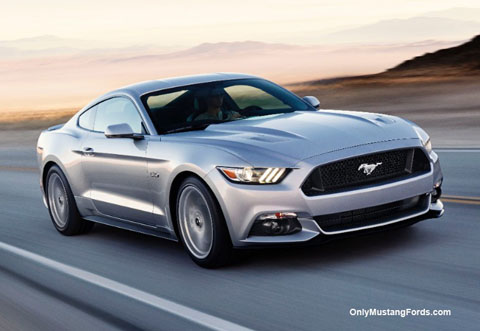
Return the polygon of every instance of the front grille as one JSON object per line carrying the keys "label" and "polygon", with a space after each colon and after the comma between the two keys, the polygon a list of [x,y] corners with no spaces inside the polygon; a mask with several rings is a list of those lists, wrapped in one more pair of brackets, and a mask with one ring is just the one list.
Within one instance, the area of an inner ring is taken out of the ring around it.
{"label": "front grille", "polygon": [[307,196],[311,196],[336,192],[352,188],[360,188],[371,184],[403,179],[407,177],[414,176],[430,171],[430,164],[424,152],[418,148],[410,148],[408,149],[400,149],[359,156],[338,161],[319,166],[310,174],[302,186],[302,190]]}
{"label": "front grille", "polygon": [[341,231],[379,224],[425,211],[428,207],[428,195],[423,195],[376,206],[320,216],[315,216],[314,219],[323,231],[330,232]]}

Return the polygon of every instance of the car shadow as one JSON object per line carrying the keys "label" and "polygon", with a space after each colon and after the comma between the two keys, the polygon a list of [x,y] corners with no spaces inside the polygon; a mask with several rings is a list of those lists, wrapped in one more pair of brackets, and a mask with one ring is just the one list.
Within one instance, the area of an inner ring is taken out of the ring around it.
{"label": "car shadow", "polygon": [[419,249],[424,246],[432,244],[438,240],[435,236],[430,235],[428,231],[418,224],[409,227],[389,230],[371,234],[335,240],[322,244],[307,246],[295,246],[266,249],[250,250],[241,253],[235,264],[227,267],[232,270],[242,268],[274,269],[278,270],[284,268],[292,269],[331,266],[349,262],[366,262],[397,255],[404,252],[407,249]]}
{"label": "car shadow", "polygon": [[[429,234],[428,229],[424,229],[420,223],[409,227],[391,230],[355,237],[341,239],[316,245],[302,246],[294,246],[241,250],[236,251],[234,260],[231,264],[215,270],[220,271],[239,271],[245,269],[269,270],[276,271],[281,269],[304,268],[331,266],[347,262],[365,261],[388,257],[400,253],[406,249],[416,249],[431,244],[439,239]],[[163,265],[169,263],[197,267],[190,259],[180,243],[134,232],[97,224],[91,234],[83,237],[91,237],[91,241],[102,238],[102,244],[113,245],[120,250],[125,250],[136,255],[149,256],[156,261],[161,260]]]}

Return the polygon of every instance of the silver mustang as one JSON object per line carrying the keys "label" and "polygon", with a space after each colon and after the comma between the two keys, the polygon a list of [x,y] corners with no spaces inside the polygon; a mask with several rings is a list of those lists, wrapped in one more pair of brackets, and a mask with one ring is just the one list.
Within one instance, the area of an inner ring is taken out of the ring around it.
{"label": "silver mustang", "polygon": [[45,130],[39,137],[37,148],[42,193],[55,228],[65,236],[88,232],[96,222],[182,242],[193,260],[203,267],[220,266],[230,260],[235,248],[297,243],[314,243],[344,236],[407,225],[443,214],[443,205],[440,200],[442,176],[438,158],[425,131],[411,122],[394,116],[347,111],[319,110],[319,101],[314,97],[301,98],[272,82],[251,75],[219,73],[151,81],[131,85],[103,95],[83,108],[66,123]]}

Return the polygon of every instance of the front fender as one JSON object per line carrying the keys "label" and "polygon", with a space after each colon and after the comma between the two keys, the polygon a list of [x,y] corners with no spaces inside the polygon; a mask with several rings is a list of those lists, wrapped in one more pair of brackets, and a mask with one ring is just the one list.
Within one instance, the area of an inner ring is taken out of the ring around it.
{"label": "front fender", "polygon": [[[192,173],[205,181],[208,173],[220,165],[234,166],[252,166],[243,160],[229,153],[211,146],[205,145],[201,146],[165,140],[156,139],[152,139],[149,143],[147,152],[148,174],[151,178],[151,184],[153,200],[153,212],[159,226],[168,228],[173,233],[172,211],[170,209],[170,194],[176,179],[188,173]],[[215,193],[217,191],[207,181],[207,184],[218,200],[219,200]]]}

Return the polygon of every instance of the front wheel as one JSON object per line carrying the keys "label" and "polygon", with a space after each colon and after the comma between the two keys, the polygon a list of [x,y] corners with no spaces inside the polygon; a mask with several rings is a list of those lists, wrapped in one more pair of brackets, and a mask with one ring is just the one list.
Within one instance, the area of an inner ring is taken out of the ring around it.
{"label": "front wheel", "polygon": [[93,227],[93,223],[82,219],[79,213],[70,187],[66,178],[61,169],[57,166],[52,166],[48,172],[46,182],[46,194],[48,205],[48,209],[53,223],[56,229],[61,233],[65,235],[74,235],[88,232]]}
{"label": "front wheel", "polygon": [[223,215],[214,196],[202,181],[194,177],[189,177],[181,184],[177,197],[177,210],[176,212],[181,241],[186,248],[191,258],[199,265],[203,267],[210,268],[218,267],[226,264],[231,260],[232,250],[232,245]]}

